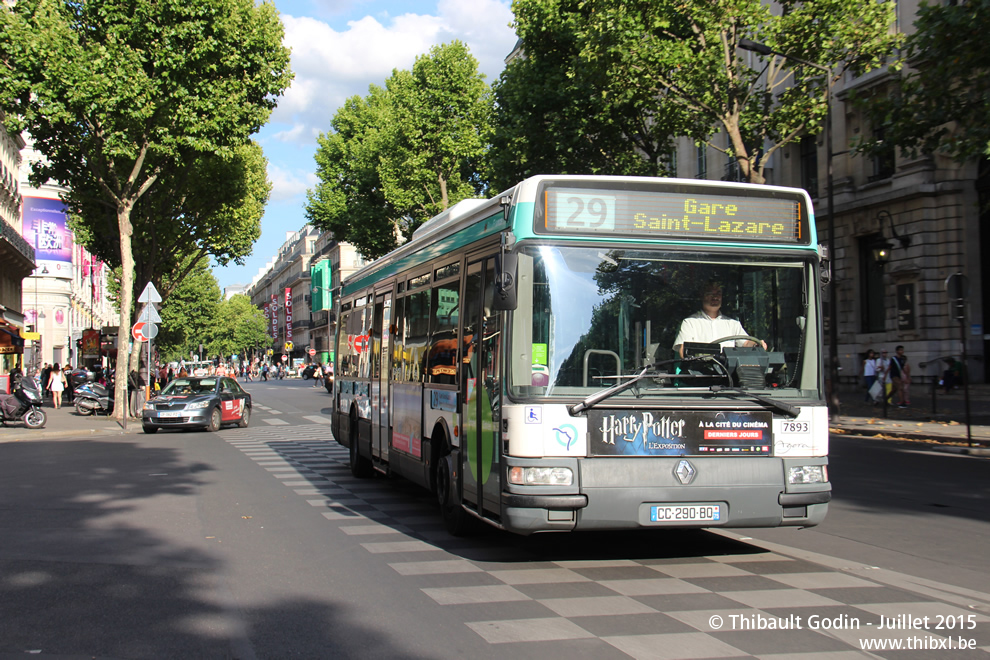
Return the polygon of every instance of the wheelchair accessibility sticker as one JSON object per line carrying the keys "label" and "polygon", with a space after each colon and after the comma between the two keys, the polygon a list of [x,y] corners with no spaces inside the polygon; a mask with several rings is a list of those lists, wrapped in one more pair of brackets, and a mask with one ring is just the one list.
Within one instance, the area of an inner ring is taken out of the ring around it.
{"label": "wheelchair accessibility sticker", "polygon": [[525,411],[525,424],[542,424],[542,406],[526,406]]}

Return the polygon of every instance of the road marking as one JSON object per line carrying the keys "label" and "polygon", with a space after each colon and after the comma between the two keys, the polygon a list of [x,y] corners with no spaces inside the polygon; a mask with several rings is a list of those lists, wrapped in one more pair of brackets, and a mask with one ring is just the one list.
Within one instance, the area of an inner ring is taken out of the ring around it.
{"label": "road marking", "polygon": [[311,421],[315,423],[329,425],[332,421],[328,418],[323,416],[315,415],[310,416],[304,416],[304,419]]}
{"label": "road marking", "polygon": [[273,426],[278,425],[287,425],[290,423],[282,419],[265,419],[261,420],[268,424]]}

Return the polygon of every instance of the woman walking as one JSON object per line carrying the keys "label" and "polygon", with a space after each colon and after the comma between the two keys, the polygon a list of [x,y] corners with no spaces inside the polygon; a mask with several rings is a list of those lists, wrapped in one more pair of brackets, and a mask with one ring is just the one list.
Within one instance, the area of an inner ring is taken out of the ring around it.
{"label": "woman walking", "polygon": [[866,390],[865,402],[871,402],[876,403],[877,399],[874,399],[871,393],[871,389],[877,378],[877,363],[875,351],[870,348],[867,353],[863,363],[863,377]]}
{"label": "woman walking", "polygon": [[65,377],[57,362],[55,363],[50,373],[47,388],[52,392],[53,408],[58,409],[61,404],[62,393],[66,385]]}

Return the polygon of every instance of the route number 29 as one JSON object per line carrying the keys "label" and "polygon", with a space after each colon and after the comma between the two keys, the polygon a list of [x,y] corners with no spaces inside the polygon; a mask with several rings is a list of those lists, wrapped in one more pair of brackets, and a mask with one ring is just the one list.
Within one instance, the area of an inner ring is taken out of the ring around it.
{"label": "route number 29", "polygon": [[584,194],[569,190],[556,192],[555,199],[554,227],[558,229],[570,231],[610,231],[614,229],[615,220],[614,205],[614,198],[605,196]]}

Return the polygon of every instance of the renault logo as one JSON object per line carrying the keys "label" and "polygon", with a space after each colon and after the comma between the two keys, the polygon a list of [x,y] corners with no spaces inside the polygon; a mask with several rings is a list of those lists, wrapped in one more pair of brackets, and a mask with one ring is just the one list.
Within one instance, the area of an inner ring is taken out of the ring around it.
{"label": "renault logo", "polygon": [[696,475],[696,470],[690,462],[686,460],[681,460],[678,464],[674,471],[675,474],[683,486],[691,483]]}

